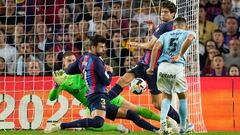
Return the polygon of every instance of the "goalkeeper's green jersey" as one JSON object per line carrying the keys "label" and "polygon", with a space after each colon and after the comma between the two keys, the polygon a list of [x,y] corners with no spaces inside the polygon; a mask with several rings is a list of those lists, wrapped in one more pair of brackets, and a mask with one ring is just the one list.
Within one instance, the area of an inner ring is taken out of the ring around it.
{"label": "goalkeeper's green jersey", "polygon": [[[52,101],[56,99],[62,90],[64,90],[68,92],[68,93],[72,95],[86,107],[87,107],[87,100],[86,95],[88,88],[88,87],[85,80],[83,78],[81,74],[78,74],[74,75],[68,75],[68,78],[56,89],[53,88],[50,92],[49,96],[49,100]],[[119,96],[110,101],[112,102],[111,103],[119,107],[120,105],[121,107],[122,101],[125,99],[121,96]]]}

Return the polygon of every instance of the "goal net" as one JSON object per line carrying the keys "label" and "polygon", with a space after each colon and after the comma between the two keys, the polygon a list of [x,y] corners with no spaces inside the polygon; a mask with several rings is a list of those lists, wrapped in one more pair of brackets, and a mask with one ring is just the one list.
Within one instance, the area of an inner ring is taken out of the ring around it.
{"label": "goal net", "polygon": [[[56,101],[48,101],[48,95],[53,86],[52,76],[52,71],[66,68],[67,63],[75,60],[82,54],[89,50],[89,37],[95,34],[99,34],[107,38],[107,50],[103,58],[105,62],[113,67],[115,76],[111,84],[112,87],[119,77],[136,64],[143,54],[144,50],[129,46],[129,41],[142,42],[148,42],[154,29],[161,21],[159,16],[160,10],[159,6],[161,1],[157,0],[94,0],[15,0],[7,0],[4,2],[0,3],[2,7],[0,11],[0,129],[45,129],[47,122],[69,121],[81,118],[83,107],[79,102],[68,93],[63,91]],[[189,119],[195,126],[195,132],[205,132],[206,128],[203,120],[201,104],[201,96],[199,72],[198,41],[196,40],[189,54],[189,59],[186,65],[186,73],[188,77],[189,87],[188,101],[189,105]],[[178,9],[177,16],[182,16],[186,18],[189,24],[189,28],[198,34],[198,0],[180,0],[176,2]],[[139,96],[133,94],[126,88],[122,94],[126,99],[137,105],[141,105],[151,109],[158,113],[151,103],[150,95],[148,91]],[[123,123],[129,128],[133,130],[140,130],[133,123],[125,120],[107,121],[108,123]],[[159,127],[159,122],[148,120],[153,124]]]}

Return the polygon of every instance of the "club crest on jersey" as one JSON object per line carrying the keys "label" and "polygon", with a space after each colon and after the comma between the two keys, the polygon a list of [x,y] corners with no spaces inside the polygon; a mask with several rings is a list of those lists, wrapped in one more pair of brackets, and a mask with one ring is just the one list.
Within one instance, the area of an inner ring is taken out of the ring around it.
{"label": "club crest on jersey", "polygon": [[74,89],[73,92],[74,94],[78,94],[79,93],[79,89]]}

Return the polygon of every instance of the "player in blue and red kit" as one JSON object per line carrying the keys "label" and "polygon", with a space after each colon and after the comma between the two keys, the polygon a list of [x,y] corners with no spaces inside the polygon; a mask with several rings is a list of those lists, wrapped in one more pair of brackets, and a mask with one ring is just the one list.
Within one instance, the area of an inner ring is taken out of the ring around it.
{"label": "player in blue and red kit", "polygon": [[106,88],[111,82],[113,69],[109,66],[105,64],[101,57],[105,53],[106,49],[105,45],[106,39],[99,35],[95,35],[91,40],[90,44],[91,52],[85,54],[77,61],[71,65],[67,71],[67,73],[70,73],[70,69],[72,69],[72,74],[77,73],[82,73],[85,79],[88,86],[88,90],[86,95],[87,99],[87,105],[90,110],[92,118],[81,119],[74,121],[66,123],[61,123],[57,124],[51,128],[49,128],[48,133],[56,131],[62,129],[70,128],[85,127],[90,127],[99,128],[103,126],[105,117],[113,121],[116,117],[121,118],[128,119],[134,122],[138,126],[150,131],[154,132],[158,132],[159,128],[155,127],[143,119],[138,116],[134,111],[125,109],[120,107],[120,108],[110,103]]}
{"label": "player in blue and red kit", "polygon": [[[117,96],[122,91],[124,87],[129,86],[129,85],[133,79],[138,77],[143,79],[147,81],[152,97],[152,102],[155,108],[159,109],[160,111],[161,101],[161,92],[157,89],[156,82],[157,78],[155,73],[154,76],[151,76],[146,73],[146,70],[149,68],[151,53],[152,50],[147,48],[152,48],[160,36],[164,33],[172,30],[173,23],[173,19],[175,15],[177,8],[175,4],[169,1],[165,1],[161,3],[161,19],[163,23],[159,25],[153,34],[151,38],[150,42],[144,43],[140,43],[132,42],[128,43],[132,46],[135,46],[147,49],[144,55],[135,67],[126,73],[119,79],[114,87],[110,90],[109,95],[110,99],[111,99]],[[168,116],[175,120],[178,124],[180,123],[179,116],[178,114],[172,106],[168,112]],[[160,55],[160,50],[157,58],[157,60]],[[157,70],[155,70],[156,74]]]}

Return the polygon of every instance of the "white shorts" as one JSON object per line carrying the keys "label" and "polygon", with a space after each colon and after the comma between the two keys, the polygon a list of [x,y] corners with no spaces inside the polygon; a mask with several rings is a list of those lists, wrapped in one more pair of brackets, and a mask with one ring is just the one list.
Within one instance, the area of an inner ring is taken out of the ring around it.
{"label": "white shorts", "polygon": [[187,90],[187,81],[185,77],[184,68],[184,67],[185,66],[176,64],[165,62],[161,63],[160,63],[159,67],[158,65],[157,82],[157,86],[159,90],[165,93],[170,94],[175,93],[179,93],[186,92]]}

